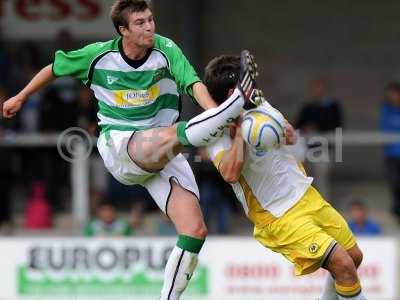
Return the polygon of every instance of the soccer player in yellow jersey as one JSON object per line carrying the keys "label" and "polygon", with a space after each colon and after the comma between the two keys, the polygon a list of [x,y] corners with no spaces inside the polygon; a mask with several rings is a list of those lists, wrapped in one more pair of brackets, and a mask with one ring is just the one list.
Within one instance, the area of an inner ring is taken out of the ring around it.
{"label": "soccer player in yellow jersey", "polygon": [[[246,145],[240,133],[240,119],[238,124],[225,134],[214,144],[208,146],[210,157],[225,180],[231,184],[248,217],[254,224],[254,236],[261,244],[270,249],[281,254],[294,264],[296,275],[302,275],[311,273],[322,267],[330,272],[331,276],[327,280],[321,300],[341,300],[345,299],[362,300],[366,299],[362,292],[357,270],[362,260],[362,254],[351,231],[343,217],[327,202],[323,198],[316,189],[312,187],[312,178],[307,176],[303,168],[290,153],[285,145],[278,148],[261,153]],[[239,77],[240,61],[238,57],[230,56],[221,56],[212,60],[206,68],[204,81],[214,100],[221,103],[228,97],[236,85]],[[272,109],[268,103],[264,102],[258,109]]]}

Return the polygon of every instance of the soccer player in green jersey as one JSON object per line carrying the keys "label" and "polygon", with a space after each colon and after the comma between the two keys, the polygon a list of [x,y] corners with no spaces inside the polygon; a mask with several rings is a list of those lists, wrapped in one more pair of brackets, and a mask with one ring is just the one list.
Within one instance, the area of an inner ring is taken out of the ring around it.
{"label": "soccer player in green jersey", "polygon": [[[226,125],[239,115],[245,103],[250,97],[254,87],[255,65],[249,53],[243,53],[241,80],[234,92],[222,105],[217,106],[194,70],[177,45],[171,40],[155,33],[155,23],[149,2],[145,0],[116,0],[111,10],[111,17],[119,37],[110,41],[91,44],[81,49],[69,52],[57,51],[53,63],[42,69],[22,91],[3,104],[3,117],[12,118],[21,108],[28,97],[58,77],[65,76],[72,76],[79,79],[94,92],[99,107],[98,118],[102,130],[98,140],[98,149],[109,172],[120,182],[127,185],[139,184],[146,187],[162,211],[168,215],[174,224],[179,235],[177,243],[166,265],[163,288],[161,294],[161,300],[178,300],[185,289],[197,264],[197,257],[207,235],[207,231],[198,202],[199,192],[193,173],[186,159],[180,153],[184,146],[204,146],[216,140]],[[191,96],[206,111],[187,122],[176,122],[180,112],[180,93]]]}

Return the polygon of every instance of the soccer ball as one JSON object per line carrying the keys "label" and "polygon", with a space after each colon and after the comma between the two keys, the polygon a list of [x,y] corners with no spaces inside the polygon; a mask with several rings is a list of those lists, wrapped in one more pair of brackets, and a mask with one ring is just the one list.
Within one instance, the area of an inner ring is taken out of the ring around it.
{"label": "soccer ball", "polygon": [[241,129],[242,135],[246,143],[253,147],[258,151],[265,152],[269,150],[278,148],[283,143],[285,130],[286,120],[280,112],[271,106],[269,107],[260,107],[248,111],[244,114]]}

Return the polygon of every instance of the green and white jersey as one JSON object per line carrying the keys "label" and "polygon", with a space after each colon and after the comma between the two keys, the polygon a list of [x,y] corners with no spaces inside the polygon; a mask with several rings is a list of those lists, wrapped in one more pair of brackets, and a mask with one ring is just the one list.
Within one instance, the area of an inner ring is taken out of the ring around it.
{"label": "green and white jersey", "polygon": [[139,61],[131,61],[122,51],[122,39],[118,38],[110,41],[91,44],[81,49],[69,52],[56,51],[53,67],[54,76],[72,76],[81,80],[84,84],[92,89],[98,102],[99,110],[98,114],[99,122],[103,132],[110,130],[141,130],[155,127],[170,126],[178,119],[181,105],[180,100],[180,93],[193,97],[192,88],[194,83],[200,81],[195,71],[177,45],[169,39],[156,34],[153,48],[149,49],[145,57]]}
{"label": "green and white jersey", "polygon": [[129,236],[133,235],[133,231],[128,222],[123,219],[117,219],[113,222],[111,224],[107,224],[98,219],[94,219],[89,222],[84,229],[84,236],[105,236],[114,237]]}

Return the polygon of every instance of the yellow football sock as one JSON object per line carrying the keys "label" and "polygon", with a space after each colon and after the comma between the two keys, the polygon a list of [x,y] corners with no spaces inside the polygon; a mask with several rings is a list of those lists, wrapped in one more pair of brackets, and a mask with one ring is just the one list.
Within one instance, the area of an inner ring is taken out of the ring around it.
{"label": "yellow football sock", "polygon": [[336,291],[339,297],[344,298],[353,299],[357,299],[357,297],[361,292],[361,285],[359,281],[358,282],[351,286],[343,286],[337,283],[335,283],[335,285]]}

